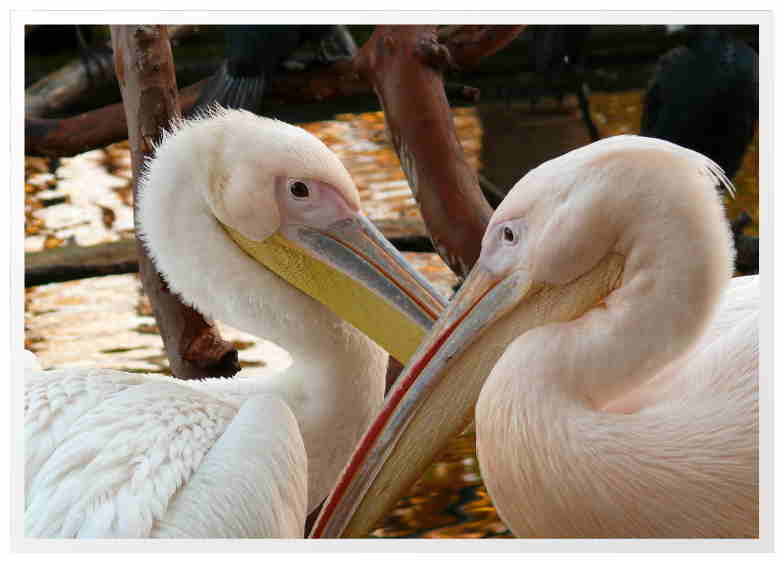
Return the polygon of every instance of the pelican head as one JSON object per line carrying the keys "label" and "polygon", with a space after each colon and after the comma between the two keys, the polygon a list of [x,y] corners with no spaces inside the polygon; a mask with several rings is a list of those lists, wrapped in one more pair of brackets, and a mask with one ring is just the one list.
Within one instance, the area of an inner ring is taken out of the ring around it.
{"label": "pelican head", "polygon": [[[473,419],[473,410],[489,372],[509,346],[540,326],[555,323],[563,331],[601,311],[610,298],[618,314],[615,325],[619,332],[592,334],[610,341],[632,334],[623,353],[608,352],[586,336],[575,344],[593,356],[595,370],[583,365],[557,365],[573,375],[570,380],[596,408],[602,408],[633,383],[629,380],[603,385],[607,373],[649,371],[682,352],[703,329],[731,275],[731,238],[714,185],[716,178],[728,184],[720,169],[706,157],[668,142],[643,137],[619,136],[599,141],[542,164],[519,181],[493,215],[484,235],[480,257],[462,286],[393,387],[379,416],[364,436],[314,527],[313,537],[364,536],[372,526],[414,482],[445,444]],[[671,324],[664,329],[658,324],[648,330],[636,319],[667,318],[671,312]],[[626,313],[633,303],[634,319]]]}
{"label": "pelican head", "polygon": [[[182,254],[191,250],[172,243],[172,239],[186,237],[213,262],[204,264],[203,269],[216,269],[219,277],[224,257],[227,264],[233,249],[222,245],[210,247],[215,239],[228,237],[246,254],[360,329],[402,362],[407,360],[444,305],[442,300],[385,239],[360,210],[358,191],[342,163],[319,139],[298,127],[243,111],[216,108],[200,118],[175,124],[159,145],[146,170],[138,208],[140,233],[164,277],[181,296],[207,314],[212,311],[209,294],[196,296],[198,281],[205,273],[183,265]],[[204,232],[211,225],[200,222],[201,232],[184,232],[192,215],[205,216],[224,233]],[[181,187],[163,195],[173,184]]]}
{"label": "pelican head", "polygon": [[[260,117],[246,111],[226,111],[213,118],[189,122],[177,132],[182,142],[195,149],[189,164],[209,175],[209,181],[201,184],[203,195],[214,215],[221,223],[249,240],[260,242],[284,230],[301,223],[327,228],[333,223],[360,213],[359,196],[351,177],[335,154],[313,135],[302,129],[277,120]],[[162,149],[157,155],[160,160],[167,156]],[[202,163],[194,160],[203,155]]]}

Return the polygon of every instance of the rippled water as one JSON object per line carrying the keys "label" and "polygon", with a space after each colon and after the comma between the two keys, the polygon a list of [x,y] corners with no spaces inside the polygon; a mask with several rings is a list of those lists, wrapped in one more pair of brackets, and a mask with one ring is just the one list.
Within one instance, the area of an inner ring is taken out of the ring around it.
{"label": "rippled water", "polygon": [[[148,303],[136,275],[118,275],[30,288],[25,295],[25,346],[37,353],[44,367],[96,366],[127,370],[167,372],[167,362]],[[26,160],[26,251],[36,251],[68,244],[86,245],[133,237],[129,160],[127,148],[122,144],[55,162],[32,157]],[[475,435],[469,432],[456,438],[440,459],[436,461],[372,534],[377,537],[510,537],[509,531],[498,517],[483,486],[475,453]],[[357,183],[365,212],[374,219],[420,216],[394,151],[386,139],[382,113],[340,116],[337,120],[303,125],[336,151]],[[593,94],[591,101],[593,114],[604,136],[639,131],[641,92],[634,91],[621,94]],[[289,360],[286,351],[268,342],[220,323],[222,335],[236,344],[243,369],[264,370],[284,368]],[[738,200],[726,202],[730,217],[745,208],[755,220],[750,232],[757,234],[758,206],[758,154],[755,140],[737,180]],[[454,112],[458,135],[470,163],[487,176],[492,170],[481,170],[482,128],[476,109],[459,109]],[[436,255],[406,253],[406,257],[446,295],[457,280]],[[503,108],[531,122],[529,110],[512,105]],[[560,120],[573,129],[576,123],[572,113]],[[514,159],[513,145],[509,158]]]}

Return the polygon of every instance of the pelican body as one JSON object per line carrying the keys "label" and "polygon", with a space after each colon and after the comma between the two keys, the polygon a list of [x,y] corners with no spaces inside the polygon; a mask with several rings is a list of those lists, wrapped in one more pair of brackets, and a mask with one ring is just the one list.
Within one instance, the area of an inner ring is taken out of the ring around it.
{"label": "pelican body", "polygon": [[622,135],[598,141],[543,164],[525,175],[496,210],[486,231],[479,261],[391,391],[383,408],[358,445],[314,527],[311,537],[362,536],[409,486],[445,444],[475,416],[478,455],[482,476],[499,514],[517,537],[749,538],[758,536],[758,336],[759,288],[757,275],[732,279],[733,247],[715,182],[731,186],[718,166],[701,154],[658,139]]}
{"label": "pelican body", "polygon": [[388,352],[405,363],[445,304],[360,212],[357,190],[336,155],[303,129],[241,111],[215,109],[199,119],[177,123],[161,143],[146,170],[138,204],[139,234],[169,287],[206,316],[262,336],[288,350],[294,363],[282,373],[253,377],[240,373],[233,379],[183,381],[157,375],[89,369],[39,370],[31,359],[26,370],[25,413],[25,533],[31,537],[159,537],[301,537],[306,514],[324,499],[354,446],[382,403]]}

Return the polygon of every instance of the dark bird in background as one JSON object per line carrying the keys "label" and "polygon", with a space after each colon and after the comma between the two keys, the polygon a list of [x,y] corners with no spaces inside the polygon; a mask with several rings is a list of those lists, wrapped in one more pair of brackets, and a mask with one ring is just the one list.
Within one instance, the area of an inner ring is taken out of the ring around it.
{"label": "dark bird in background", "polygon": [[[641,135],[664,139],[704,154],[721,166],[729,178],[733,178],[739,170],[746,150],[753,138],[758,115],[758,55],[751,47],[722,30],[711,27],[699,27],[687,44],[667,52],[659,60],[645,98],[641,127]],[[744,235],[741,230],[748,222],[748,215],[737,218],[732,225],[737,250],[736,271],[745,274],[758,273],[758,238]]]}
{"label": "dark bird in background", "polygon": [[[356,45],[344,25],[232,25],[225,28],[225,58],[218,71],[209,81],[202,92],[195,106],[200,107],[216,102],[227,108],[242,108],[259,114],[262,105],[264,89],[270,77],[280,65],[304,44],[310,41],[318,43],[318,54],[314,57],[317,61],[326,63],[345,58],[352,58],[356,51]],[[314,61],[300,58],[291,64],[302,67]]]}
{"label": "dark bird in background", "polygon": [[730,178],[736,175],[747,147],[751,142],[758,117],[758,57],[755,51],[742,41],[733,38],[729,33],[713,28],[705,28],[697,31],[689,42],[664,54],[659,61],[645,98],[641,129],[641,135],[664,139],[697,151],[709,157],[721,166]]}

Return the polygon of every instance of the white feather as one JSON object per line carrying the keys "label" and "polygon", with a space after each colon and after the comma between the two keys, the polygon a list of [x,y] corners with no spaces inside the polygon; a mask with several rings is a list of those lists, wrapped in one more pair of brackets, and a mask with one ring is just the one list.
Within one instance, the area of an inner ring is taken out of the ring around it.
{"label": "white feather", "polygon": [[[325,179],[351,199],[359,199],[348,175],[335,156],[316,138],[297,128],[242,112],[213,109],[199,120],[174,124],[149,164],[138,204],[140,235],[170,287],[204,314],[278,343],[292,355],[293,365],[284,372],[259,378],[239,377],[230,380],[180,381],[165,377],[92,369],[37,372],[35,360],[26,356],[25,428],[26,435],[25,530],[30,537],[116,537],[181,536],[197,537],[300,536],[305,514],[325,497],[354,446],[382,402],[387,354],[355,328],[248,257],[232,242],[214,216],[221,194],[209,181],[233,173],[279,174]],[[268,176],[258,177],[259,196],[264,204],[257,217],[272,232],[277,228],[266,190]]]}
{"label": "white feather", "polygon": [[489,225],[512,218],[527,221],[530,251],[527,267],[553,278],[567,266],[571,272],[557,283],[572,282],[595,266],[595,259],[611,252],[626,257],[621,283],[602,302],[574,321],[547,324],[521,334],[497,361],[483,387],[476,408],[477,449],[483,476],[499,513],[518,537],[758,537],[758,324],[760,304],[758,276],[731,279],[733,256],[730,231],[714,187],[714,178],[727,181],[718,167],[704,156],[661,140],[623,136],[600,141],[551,161],[528,174],[506,198]]}

